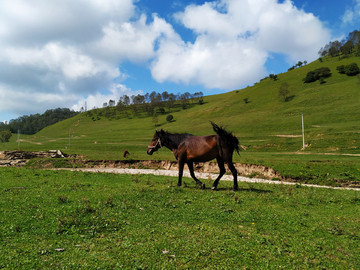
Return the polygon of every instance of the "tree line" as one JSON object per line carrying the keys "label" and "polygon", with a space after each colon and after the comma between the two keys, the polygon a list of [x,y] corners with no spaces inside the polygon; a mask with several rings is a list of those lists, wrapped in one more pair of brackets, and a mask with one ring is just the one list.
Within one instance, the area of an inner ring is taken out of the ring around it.
{"label": "tree line", "polygon": [[193,104],[203,104],[203,92],[197,92],[193,94],[188,92],[181,94],[180,93],[176,95],[172,93],[168,93],[167,91],[160,93],[154,91],[143,95],[139,94],[130,96],[126,95],[121,96],[118,101],[112,100],[103,104],[103,110],[90,110],[84,113],[88,116],[92,117],[93,121],[99,120],[103,116],[110,119],[125,117],[138,117],[142,115],[148,117],[168,112],[171,113],[175,107],[179,107],[183,109],[186,109]]}
{"label": "tree line", "polygon": [[0,123],[0,131],[9,131],[12,133],[17,133],[19,129],[22,134],[32,135],[36,133],[46,127],[54,124],[58,122],[72,117],[79,113],[74,111],[67,108],[58,108],[56,109],[51,109],[46,111],[42,114],[33,114],[29,116],[25,115],[20,117],[16,119],[10,120],[8,124]]}
{"label": "tree line", "polygon": [[355,56],[360,56],[360,31],[356,30],[350,32],[347,37],[339,41],[340,40],[331,41],[320,49],[318,52],[320,62],[322,59],[322,57],[329,56],[333,57],[338,56],[340,57],[340,55],[344,58],[348,57],[354,53],[355,53]]}

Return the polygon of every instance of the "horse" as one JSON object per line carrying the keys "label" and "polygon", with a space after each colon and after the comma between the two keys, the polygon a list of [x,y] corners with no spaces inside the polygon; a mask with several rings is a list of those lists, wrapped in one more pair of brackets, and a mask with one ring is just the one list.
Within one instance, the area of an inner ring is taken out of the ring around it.
{"label": "horse", "polygon": [[212,190],[216,190],[216,189],[221,178],[226,172],[224,164],[226,163],[233,176],[233,190],[238,191],[237,175],[237,171],[234,166],[232,160],[234,150],[239,154],[240,149],[238,139],[230,132],[210,121],[214,131],[218,135],[200,136],[196,136],[186,133],[181,134],[175,133],[174,134],[163,130],[156,131],[150,144],[147,149],[147,154],[151,155],[164,146],[171,150],[178,162],[179,172],[177,186],[181,186],[184,166],[185,162],[188,166],[191,177],[195,180],[196,184],[200,185],[202,189],[205,189],[205,184],[195,177],[193,165],[193,162],[205,162],[216,158],[220,171],[219,176],[217,177],[212,186]]}
{"label": "horse", "polygon": [[131,154],[127,151],[129,150],[125,150],[123,154],[123,157],[125,158],[129,157],[127,156]]}

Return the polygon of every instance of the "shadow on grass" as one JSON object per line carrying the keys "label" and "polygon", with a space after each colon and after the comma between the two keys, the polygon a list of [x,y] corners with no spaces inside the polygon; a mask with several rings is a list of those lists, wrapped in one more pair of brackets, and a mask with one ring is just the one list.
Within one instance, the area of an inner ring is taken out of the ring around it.
{"label": "shadow on grass", "polygon": [[[274,192],[270,190],[266,190],[254,188],[239,188],[239,190],[235,192],[247,192],[262,193],[272,193]],[[225,187],[219,187],[213,192],[220,191],[232,191],[232,186],[231,188]],[[211,190],[211,186],[207,187],[206,186],[205,190]]]}
{"label": "shadow on grass", "polygon": [[256,188],[241,188],[240,187],[239,192],[247,192],[262,193],[273,193],[273,191],[269,190],[258,189]]}

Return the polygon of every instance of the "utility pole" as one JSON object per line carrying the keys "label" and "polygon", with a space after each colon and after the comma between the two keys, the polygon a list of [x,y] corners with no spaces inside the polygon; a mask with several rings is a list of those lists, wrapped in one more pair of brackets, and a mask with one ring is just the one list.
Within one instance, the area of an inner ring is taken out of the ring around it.
{"label": "utility pole", "polygon": [[18,147],[20,147],[20,134],[21,130],[18,130],[17,139],[18,143]]}
{"label": "utility pole", "polygon": [[303,144],[303,149],[305,149],[305,145],[304,130],[304,122],[303,113],[302,116],[302,130]]}

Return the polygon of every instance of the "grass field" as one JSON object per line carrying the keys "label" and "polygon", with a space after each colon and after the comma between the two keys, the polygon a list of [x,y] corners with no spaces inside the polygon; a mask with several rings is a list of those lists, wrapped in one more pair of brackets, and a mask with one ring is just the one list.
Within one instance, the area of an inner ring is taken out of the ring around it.
{"label": "grass field", "polygon": [[7,269],[360,269],[360,217],[360,195],[358,191],[349,191],[309,188],[298,186],[251,184],[240,184],[240,192],[231,192],[232,182],[221,181],[219,191],[203,190],[197,188],[191,179],[185,179],[186,186],[177,188],[175,178],[146,175],[122,175],[60,171],[35,170],[22,168],[0,168],[0,207],[1,211],[0,228],[0,268]]}

